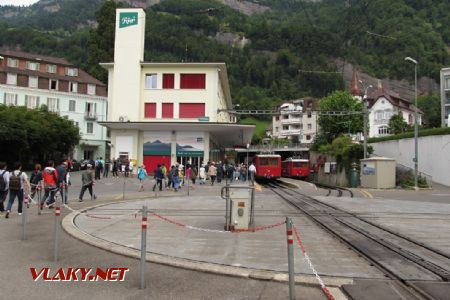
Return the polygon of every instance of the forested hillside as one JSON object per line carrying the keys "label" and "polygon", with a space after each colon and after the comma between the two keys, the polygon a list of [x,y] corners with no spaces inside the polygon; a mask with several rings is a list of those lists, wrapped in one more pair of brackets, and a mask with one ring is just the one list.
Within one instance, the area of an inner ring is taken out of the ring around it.
{"label": "forested hillside", "polygon": [[[404,56],[411,56],[419,61],[418,75],[438,79],[440,68],[450,65],[449,45],[450,41],[450,2],[446,0],[333,0],[313,1],[279,0],[259,0],[258,4],[270,7],[266,12],[247,15],[219,1],[207,0],[165,0],[146,9],[147,21],[145,60],[150,61],[226,61],[228,68],[233,100],[245,108],[269,107],[283,100],[307,96],[321,97],[344,87],[342,76],[335,63],[336,59],[352,63],[365,72],[379,78],[412,79],[413,73],[410,65],[404,62]],[[106,81],[106,73],[98,66],[98,62],[113,61],[114,11],[119,4],[113,1],[89,0],[44,0],[28,8],[0,7],[0,45],[20,48],[26,51],[65,57],[102,80]]]}

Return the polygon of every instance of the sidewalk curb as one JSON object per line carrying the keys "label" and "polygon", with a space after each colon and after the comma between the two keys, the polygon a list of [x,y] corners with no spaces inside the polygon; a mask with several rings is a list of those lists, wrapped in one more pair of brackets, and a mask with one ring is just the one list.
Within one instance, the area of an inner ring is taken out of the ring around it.
{"label": "sidewalk curb", "polygon": [[[262,270],[231,266],[198,261],[147,252],[146,259],[149,262],[161,264],[191,270],[229,276],[269,281],[284,282],[288,282],[288,274],[267,270]],[[74,222],[80,212],[76,211],[69,214],[62,219],[62,227],[66,233],[79,240],[95,247],[117,254],[133,258],[140,259],[140,249],[128,247],[99,238],[93,236],[79,229]],[[345,284],[353,284],[353,278],[322,276],[323,281],[327,286],[334,287],[339,287]],[[314,275],[296,275],[295,279],[296,283],[311,286],[320,286]],[[82,209],[81,213],[91,209],[102,206],[112,204],[110,203],[105,203]]]}

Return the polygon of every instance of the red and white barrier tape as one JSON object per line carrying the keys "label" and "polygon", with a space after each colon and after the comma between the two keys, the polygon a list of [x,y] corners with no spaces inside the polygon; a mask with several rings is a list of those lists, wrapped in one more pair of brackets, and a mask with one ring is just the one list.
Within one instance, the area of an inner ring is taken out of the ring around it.
{"label": "red and white barrier tape", "polygon": [[236,233],[249,232],[253,232],[265,230],[277,227],[282,225],[285,224],[285,221],[269,225],[257,227],[253,229],[247,229],[237,230],[233,232],[229,231],[218,230],[212,229],[203,228],[187,225],[170,219],[162,216],[152,211],[150,213],[154,216],[162,220],[172,224],[176,226],[194,230],[206,232],[221,233]]}
{"label": "red and white barrier tape", "polygon": [[311,261],[306,251],[305,247],[295,226],[294,224],[293,227],[293,232],[295,233],[296,239],[308,264],[310,268],[313,272],[320,285],[322,290],[325,294],[329,300],[335,300],[335,298],[334,297],[326,286],[316,270]]}

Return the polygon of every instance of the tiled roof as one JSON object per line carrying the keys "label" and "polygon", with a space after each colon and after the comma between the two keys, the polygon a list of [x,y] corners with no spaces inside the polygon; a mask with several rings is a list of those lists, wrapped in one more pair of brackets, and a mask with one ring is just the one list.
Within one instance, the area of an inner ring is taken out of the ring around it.
{"label": "tiled roof", "polygon": [[0,55],[5,56],[30,60],[38,62],[43,62],[68,66],[73,66],[73,64],[72,64],[66,60],[67,59],[38,54],[30,53],[16,50],[4,49],[0,49]]}
{"label": "tiled roof", "polygon": [[[397,93],[393,91],[385,89],[386,88],[382,88],[376,90],[371,93],[368,94],[369,106],[373,106],[378,99],[382,97],[383,97],[389,101],[393,106],[401,108],[412,111],[414,110],[415,106],[410,100],[403,98]],[[419,108],[418,110],[419,113],[423,113]]]}

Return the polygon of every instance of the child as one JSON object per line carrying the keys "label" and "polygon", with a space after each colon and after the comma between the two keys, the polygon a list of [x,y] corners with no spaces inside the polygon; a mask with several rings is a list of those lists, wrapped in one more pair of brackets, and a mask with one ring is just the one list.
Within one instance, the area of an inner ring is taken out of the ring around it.
{"label": "child", "polygon": [[138,178],[140,182],[140,185],[139,192],[144,191],[143,181],[147,175],[146,168],[145,170],[145,165],[142,165],[138,170]]}

